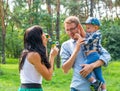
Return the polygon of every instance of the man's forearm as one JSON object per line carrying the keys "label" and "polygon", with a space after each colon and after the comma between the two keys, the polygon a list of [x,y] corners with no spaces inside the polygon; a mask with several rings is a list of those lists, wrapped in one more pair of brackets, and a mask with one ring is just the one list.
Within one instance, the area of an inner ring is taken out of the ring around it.
{"label": "man's forearm", "polygon": [[74,63],[75,59],[77,55],[77,51],[74,51],[73,53],[67,61],[62,65],[62,70],[63,68],[64,73],[68,73],[68,72],[72,67]]}
{"label": "man's forearm", "polygon": [[93,69],[101,66],[105,64],[104,63],[102,60],[99,60],[93,63],[91,63],[91,64],[93,68]]}

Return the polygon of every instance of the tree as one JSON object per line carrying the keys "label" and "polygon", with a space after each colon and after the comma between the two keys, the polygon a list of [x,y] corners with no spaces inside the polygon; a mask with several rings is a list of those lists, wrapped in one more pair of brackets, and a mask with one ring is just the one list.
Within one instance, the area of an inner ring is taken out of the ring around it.
{"label": "tree", "polygon": [[90,16],[93,17],[93,12],[94,4],[94,0],[90,0]]}
{"label": "tree", "polygon": [[116,9],[116,14],[117,18],[120,18],[119,15],[120,15],[120,11],[118,15],[118,11],[120,10],[120,0],[115,0],[115,4],[114,5]]}
{"label": "tree", "polygon": [[5,42],[6,30],[5,19],[7,12],[8,4],[8,0],[7,1],[5,9],[4,7],[5,3],[4,5],[3,0],[0,0],[0,16],[2,27],[2,41],[1,39],[2,43],[2,54],[1,52],[2,56],[2,63],[5,64],[6,63],[5,58]]}
{"label": "tree", "polygon": [[[57,34],[56,39],[57,40],[59,41],[60,31],[60,0],[57,0],[57,6],[55,7],[57,7],[56,11],[57,9],[57,13],[56,26],[56,36]],[[58,54],[57,58],[57,62],[56,65],[57,63],[57,68],[60,68],[60,56]],[[60,48],[60,44],[58,47]]]}
{"label": "tree", "polygon": [[46,0],[47,10],[50,17],[50,22],[49,20],[50,24],[50,25],[47,30],[51,37],[53,35],[52,26],[52,15],[51,4],[51,0]]}

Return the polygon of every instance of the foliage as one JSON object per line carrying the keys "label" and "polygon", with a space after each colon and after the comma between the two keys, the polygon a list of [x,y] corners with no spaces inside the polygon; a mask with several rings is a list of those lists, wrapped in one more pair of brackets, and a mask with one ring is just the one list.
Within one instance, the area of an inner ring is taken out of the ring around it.
{"label": "foliage", "polygon": [[[0,76],[0,91],[17,91],[17,89],[18,89],[20,85],[20,81],[18,69],[18,64],[17,59],[7,59],[7,63],[10,63],[8,64],[0,64],[0,69],[2,70],[2,74]],[[42,83],[44,91],[69,91],[70,82],[71,82],[72,73],[73,73],[71,69],[70,72],[68,74],[64,74],[61,68],[59,69],[55,68],[54,70],[53,77],[51,81],[47,81],[43,79],[43,85]],[[107,68],[105,67],[103,67],[103,75],[106,81],[107,85],[108,91],[119,91],[120,87],[120,70],[118,69],[120,66],[120,61],[118,60],[119,61],[111,62],[110,62]],[[12,64],[13,62],[14,60],[16,64]],[[12,62],[12,63],[9,62],[13,61]]]}
{"label": "foliage", "polygon": [[[61,44],[67,40],[69,39],[68,35],[64,33],[64,34],[61,35],[61,39],[60,44]],[[64,32],[65,32],[65,31],[64,30]]]}
{"label": "foliage", "polygon": [[102,23],[102,27],[101,28],[103,37],[102,42],[104,47],[108,50],[111,55],[112,59],[117,60],[115,59],[120,59],[120,49],[119,48],[120,44],[119,40],[120,42],[120,25],[119,27],[120,23],[119,25],[120,21],[119,23],[120,19],[116,18],[115,20],[106,20],[104,19]]}
{"label": "foliage", "polygon": [[[1,59],[1,51],[2,45],[2,41],[1,38],[2,40],[2,35],[0,35],[0,61]],[[1,32],[0,30],[0,34],[2,34],[2,30]],[[1,26],[0,29],[1,30]]]}
{"label": "foliage", "polygon": [[60,24],[61,28],[60,26],[60,45],[65,41],[69,39],[69,37],[66,33],[64,27],[64,21],[67,16],[63,14],[62,16],[61,14],[61,18],[59,19],[61,19]]}
{"label": "foliage", "polygon": [[[11,2],[12,3],[8,3],[8,9],[4,11],[6,12],[5,17],[6,33],[5,44],[6,42],[5,51],[5,55],[8,57],[12,57],[17,58],[23,48],[23,36],[25,29],[33,25],[39,25],[43,27],[44,32],[49,33],[51,36],[52,40],[54,40],[56,41],[56,37],[60,36],[60,40],[57,40],[58,41],[60,42],[60,45],[65,41],[69,38],[68,37],[65,33],[64,31],[64,27],[63,22],[66,17],[70,15],[74,15],[78,16],[81,22],[85,21],[85,17],[86,18],[90,15],[91,1],[94,3],[93,10],[94,15],[96,16],[98,13],[98,17],[104,15],[108,18],[106,19],[110,18],[106,15],[108,15],[107,10],[116,14],[117,19],[113,21],[111,20],[107,20],[103,19],[103,29],[102,27],[103,35],[103,42],[102,42],[105,48],[109,49],[108,50],[111,54],[113,59],[119,59],[119,52],[118,45],[119,47],[119,42],[113,41],[117,39],[116,35],[120,33],[118,32],[120,27],[118,26],[120,22],[119,16],[119,12],[117,12],[118,11],[120,7],[119,3],[120,1],[116,0],[113,1],[115,2],[111,2],[111,0],[107,1],[108,2],[101,0],[77,0],[76,2],[73,0],[61,0],[60,3],[60,24],[60,33],[57,33],[57,31],[55,31],[57,28],[58,27],[56,23],[57,17],[57,0],[46,0],[48,1],[42,0],[7,0]],[[1,30],[2,26],[0,26],[0,40],[1,38],[2,31]],[[0,51],[2,50],[1,39],[0,41]],[[5,2],[3,6],[7,6],[7,1],[3,0]],[[54,32],[56,32],[57,35],[55,37]],[[117,33],[114,33],[110,30],[112,30]],[[113,12],[114,8],[117,10]],[[101,10],[103,9],[104,7],[105,11]],[[1,19],[0,21],[0,25],[2,25],[1,23]],[[105,36],[108,36],[108,38],[105,38]],[[114,36],[115,37],[110,37],[110,36]],[[119,41],[119,37],[118,35],[118,39]],[[49,3],[46,2],[49,1]],[[50,46],[49,49],[50,51]],[[103,4],[103,8],[102,7]],[[49,11],[50,9],[50,13]],[[109,29],[109,33],[108,31]],[[1,57],[1,53],[0,55]]]}
{"label": "foliage", "polygon": [[23,41],[22,43],[23,39],[23,35],[21,34],[21,30],[16,30],[15,28],[11,29],[9,25],[8,30],[6,34],[6,57],[11,58],[19,58],[19,56],[21,52],[21,51],[23,48]]}

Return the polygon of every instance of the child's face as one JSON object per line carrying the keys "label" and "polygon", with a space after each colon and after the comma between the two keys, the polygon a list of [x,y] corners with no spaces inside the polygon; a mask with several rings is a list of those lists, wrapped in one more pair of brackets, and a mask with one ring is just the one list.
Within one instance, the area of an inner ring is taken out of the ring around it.
{"label": "child's face", "polygon": [[98,26],[97,26],[90,24],[86,24],[86,32],[91,33],[96,31],[97,29],[98,31]]}

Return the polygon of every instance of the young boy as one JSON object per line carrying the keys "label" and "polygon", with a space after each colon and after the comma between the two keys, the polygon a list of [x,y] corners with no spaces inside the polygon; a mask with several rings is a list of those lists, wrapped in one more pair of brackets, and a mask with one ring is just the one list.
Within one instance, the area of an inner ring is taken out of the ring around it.
{"label": "young boy", "polygon": [[[87,60],[86,64],[90,64],[98,60],[99,60],[99,50],[101,50],[101,38],[102,36],[99,29],[100,25],[100,21],[96,18],[91,17],[87,19],[85,23],[82,23],[86,25],[86,34],[82,29],[81,31],[81,35],[85,37],[83,38],[84,37],[79,37],[83,40],[84,38],[84,45],[85,53],[87,56]],[[100,91],[101,88],[101,91],[106,91],[106,87],[104,79],[102,76],[102,72],[101,67],[97,67],[99,68],[95,68],[93,71],[96,77],[96,78],[93,77],[91,72],[86,78],[91,82],[93,87],[94,87],[95,91]]]}

